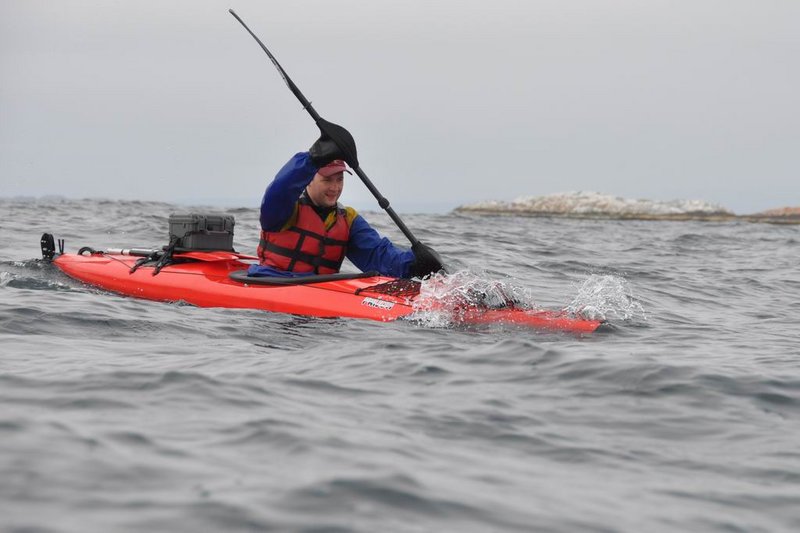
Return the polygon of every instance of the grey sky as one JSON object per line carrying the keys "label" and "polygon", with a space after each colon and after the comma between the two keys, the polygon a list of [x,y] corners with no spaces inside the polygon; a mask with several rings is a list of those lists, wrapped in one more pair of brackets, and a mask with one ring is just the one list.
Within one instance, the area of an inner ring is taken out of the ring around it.
{"label": "grey sky", "polygon": [[[399,212],[449,209],[466,202],[582,190],[653,200],[696,199],[717,202],[741,214],[800,202],[800,0],[525,0],[283,1],[84,1],[0,0],[0,196],[47,194],[257,206],[267,181],[294,152],[307,149],[319,134],[263,52],[226,10],[232,7],[266,43],[323,117],[346,126],[355,136],[363,169]],[[378,208],[358,179],[350,177],[342,201],[360,208]]]}

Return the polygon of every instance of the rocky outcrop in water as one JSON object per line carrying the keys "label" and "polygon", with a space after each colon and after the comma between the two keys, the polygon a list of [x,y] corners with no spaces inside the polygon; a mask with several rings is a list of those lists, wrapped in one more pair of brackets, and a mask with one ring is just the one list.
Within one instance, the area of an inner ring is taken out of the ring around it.
{"label": "rocky outcrop in water", "polygon": [[675,200],[666,202],[640,199],[630,199],[593,192],[581,191],[541,196],[522,197],[510,202],[498,201],[486,201],[460,206],[453,211],[460,213],[468,213],[490,215],[510,215],[605,219],[651,220],[689,220],[720,221],[740,219],[757,222],[786,223],[800,223],[800,208],[783,208],[750,215],[739,215],[720,205],[697,200]]}
{"label": "rocky outcrop in water", "polygon": [[740,218],[756,222],[764,222],[778,224],[800,224],[800,207],[783,207],[764,211],[754,214],[741,216]]}

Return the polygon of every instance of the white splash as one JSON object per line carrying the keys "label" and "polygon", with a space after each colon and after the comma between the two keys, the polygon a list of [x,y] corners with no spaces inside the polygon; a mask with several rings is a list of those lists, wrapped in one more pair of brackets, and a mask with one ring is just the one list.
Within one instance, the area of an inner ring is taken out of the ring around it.
{"label": "white splash", "polygon": [[[511,282],[492,279],[488,274],[462,270],[449,275],[437,274],[422,282],[419,296],[413,303],[414,312],[409,319],[425,327],[436,328],[449,328],[463,323],[464,311],[470,308],[499,308],[514,307],[520,309],[537,309],[531,289],[522,287]],[[646,316],[642,306],[635,298],[626,278],[615,275],[592,274],[577,287],[577,294],[563,311],[572,316],[614,322],[646,321]]]}
{"label": "white splash", "polygon": [[4,287],[8,285],[14,278],[14,275],[11,273],[6,271],[2,271],[1,273],[0,271],[0,287]]}
{"label": "white splash", "polygon": [[643,307],[635,298],[626,278],[620,276],[592,274],[577,287],[577,294],[565,309],[568,313],[583,316],[587,318],[614,321],[646,321],[646,316]]}
{"label": "white splash", "polygon": [[419,296],[414,302],[414,312],[411,319],[427,327],[442,328],[450,327],[460,322],[460,312],[471,307],[497,308],[514,307],[527,309],[535,307],[530,289],[517,286],[512,283],[491,279],[485,274],[478,274],[465,269],[448,275],[437,274],[422,282]]}

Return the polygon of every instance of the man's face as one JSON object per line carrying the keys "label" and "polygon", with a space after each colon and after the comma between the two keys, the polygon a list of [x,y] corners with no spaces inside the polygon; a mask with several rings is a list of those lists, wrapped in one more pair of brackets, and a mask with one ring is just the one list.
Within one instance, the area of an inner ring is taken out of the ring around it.
{"label": "man's face", "polygon": [[336,205],[343,190],[344,176],[344,172],[339,172],[328,176],[323,176],[317,173],[311,182],[306,188],[308,196],[315,205],[322,207],[332,207]]}

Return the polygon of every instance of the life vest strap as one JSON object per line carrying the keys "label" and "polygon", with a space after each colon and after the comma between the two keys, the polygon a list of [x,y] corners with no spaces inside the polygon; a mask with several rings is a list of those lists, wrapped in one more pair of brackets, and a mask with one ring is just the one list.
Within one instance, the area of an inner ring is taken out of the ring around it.
{"label": "life vest strap", "polygon": [[300,234],[302,240],[302,237],[312,237],[317,240],[322,241],[323,244],[327,246],[329,245],[334,246],[346,246],[349,242],[325,236],[310,230],[299,228],[295,226],[287,229],[287,231],[295,232]]}
{"label": "life vest strap", "polygon": [[344,258],[339,261],[335,261],[327,259],[314,255],[302,252],[295,249],[283,247],[269,242],[265,240],[261,240],[261,247],[266,250],[278,255],[291,258],[293,262],[300,261],[312,265],[316,271],[321,266],[339,271]]}

